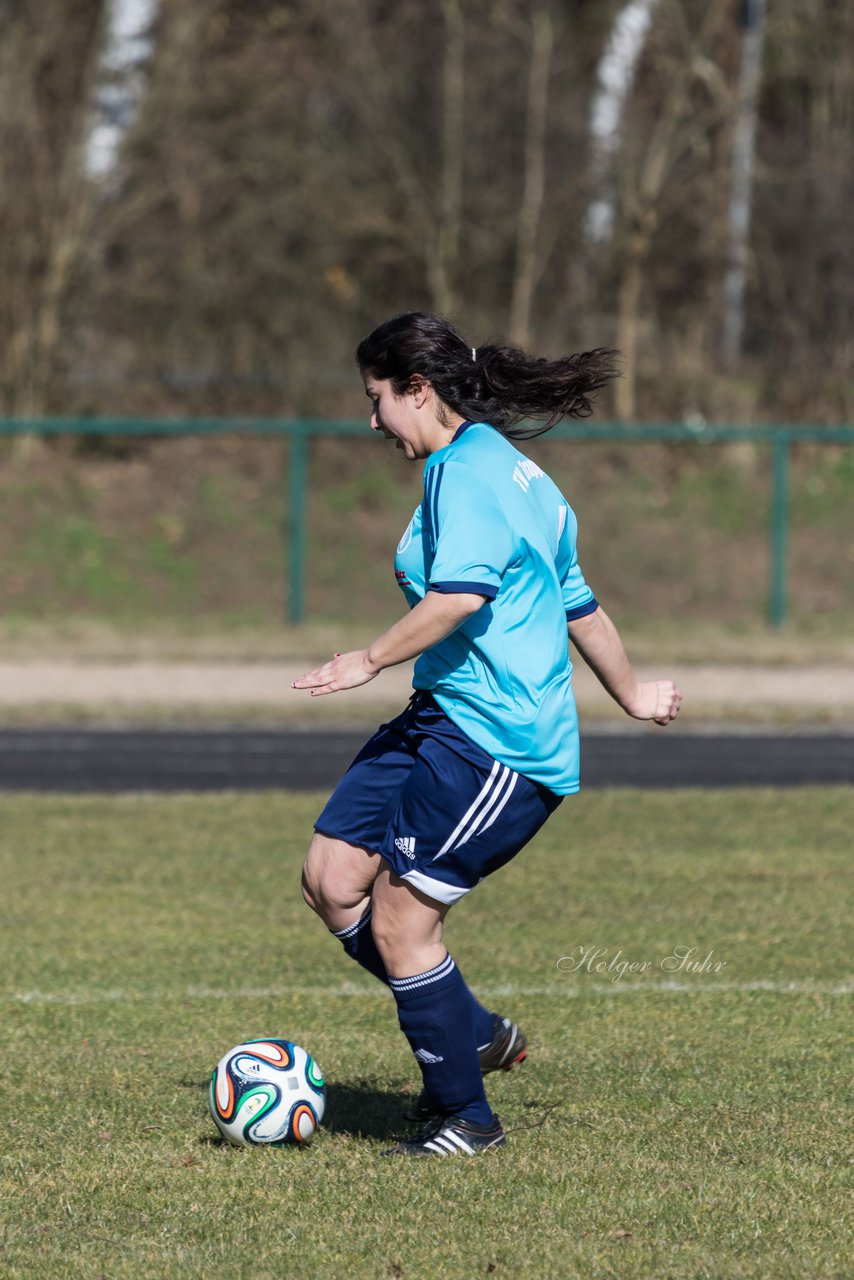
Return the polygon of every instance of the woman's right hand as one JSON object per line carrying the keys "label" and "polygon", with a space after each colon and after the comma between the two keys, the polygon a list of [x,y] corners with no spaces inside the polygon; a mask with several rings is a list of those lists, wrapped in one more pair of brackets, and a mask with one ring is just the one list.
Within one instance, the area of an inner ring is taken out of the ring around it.
{"label": "woman's right hand", "polygon": [[321,666],[301,676],[292,682],[292,688],[299,690],[310,690],[310,696],[319,696],[361,686],[367,683],[379,674],[380,668],[370,662],[367,649],[335,654],[333,658]]}

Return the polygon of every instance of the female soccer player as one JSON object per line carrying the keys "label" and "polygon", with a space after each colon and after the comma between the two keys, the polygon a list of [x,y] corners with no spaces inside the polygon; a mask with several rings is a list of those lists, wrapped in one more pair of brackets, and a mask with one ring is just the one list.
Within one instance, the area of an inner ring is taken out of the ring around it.
{"label": "female soccer player", "polygon": [[342,653],[292,683],[318,697],[363,685],[389,667],[415,657],[414,693],[405,712],[379,730],[359,753],[318,818],[303,872],[303,895],[353,959],[391,987],[400,1023],[421,1069],[424,1090],[406,1118],[423,1122],[421,1130],[384,1154],[421,1156],[476,1153],[505,1144],[505,1133],[485,1098],[483,1075],[523,1060],[527,1042],[517,1025],[478,1004],[442,942],[443,921],[451,906],[526,845],[565,796],[579,789],[578,729],[567,640],[571,639],[603,684],[629,715],[665,725],[677,716],[682,694],[670,680],[641,683],[635,677],[615,628],[583,579],[576,552],[576,517],[554,483],[510,442],[540,432],[513,427],[525,419],[545,419],[547,428],[563,417],[588,415],[592,396],[614,373],[613,352],[602,349],[549,362],[499,344],[472,349],[448,322],[425,313],[407,313],[382,324],[359,345],[356,357],[372,407],[370,425],[413,461],[424,459],[424,496],[398,546],[394,572],[411,611],[366,649]]}

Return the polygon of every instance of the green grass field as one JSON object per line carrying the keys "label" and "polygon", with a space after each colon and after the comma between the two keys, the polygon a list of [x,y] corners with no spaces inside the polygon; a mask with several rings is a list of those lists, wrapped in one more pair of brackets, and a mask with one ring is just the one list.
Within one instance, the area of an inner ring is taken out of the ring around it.
{"label": "green grass field", "polygon": [[[383,1161],[378,1154],[401,1131],[400,1110],[416,1079],[389,995],[356,969],[300,902],[297,873],[319,797],[286,795],[87,798],[6,796],[2,828],[3,1140],[0,1158],[0,1274],[28,1278],[393,1278],[539,1277],[634,1280],[851,1277],[850,1171],[845,1088],[850,1082],[850,852],[854,796],[843,788],[784,792],[590,792],[567,802],[530,849],[451,913],[448,942],[466,977],[488,1003],[522,1022],[532,1046],[525,1068],[490,1079],[489,1094],[510,1136],[506,1149],[475,1160]],[[213,1064],[232,1043],[255,1035],[284,1035],[307,1045],[329,1081],[328,1121],[307,1150],[236,1150],[220,1144],[207,1112],[206,1085]],[[647,963],[644,972],[566,972],[579,947],[601,948],[604,961]],[[669,972],[665,960],[683,946],[726,966],[716,972]]]}

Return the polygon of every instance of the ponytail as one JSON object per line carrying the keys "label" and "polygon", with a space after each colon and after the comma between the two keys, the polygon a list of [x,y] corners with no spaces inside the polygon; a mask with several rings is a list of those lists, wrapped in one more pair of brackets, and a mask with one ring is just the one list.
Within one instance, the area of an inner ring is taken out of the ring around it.
{"label": "ponytail", "polygon": [[[428,313],[412,312],[397,316],[377,328],[360,343],[355,356],[362,372],[382,380],[391,380],[396,395],[404,394],[416,374],[430,382],[441,402],[468,420],[488,422],[512,440],[525,440],[544,433],[564,417],[589,417],[594,395],[619,372],[617,351],[604,348],[551,360],[533,357],[515,347],[495,343],[473,349],[449,322]],[[512,429],[522,420],[544,420],[543,426]]]}

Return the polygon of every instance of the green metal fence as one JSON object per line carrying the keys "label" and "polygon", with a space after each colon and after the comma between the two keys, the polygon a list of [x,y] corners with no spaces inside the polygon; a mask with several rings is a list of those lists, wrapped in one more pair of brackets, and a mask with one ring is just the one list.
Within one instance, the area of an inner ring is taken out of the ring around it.
{"label": "green metal fence", "polygon": [[[94,418],[0,419],[0,436],[106,435],[168,438],[192,435],[248,434],[278,436],[288,439],[290,454],[287,470],[287,520],[285,526],[285,593],[288,622],[297,624],[304,620],[307,543],[308,468],[310,440],[323,436],[356,436],[366,433],[366,422],[315,419],[223,418],[168,420]],[[699,446],[749,441],[769,448],[771,471],[771,497],[769,519],[769,544],[768,621],[774,628],[781,628],[786,621],[790,500],[790,452],[794,443],[854,444],[854,426],[827,427],[802,425],[635,424],[574,422],[560,423],[550,431],[549,438],[604,443],[692,443]]]}

